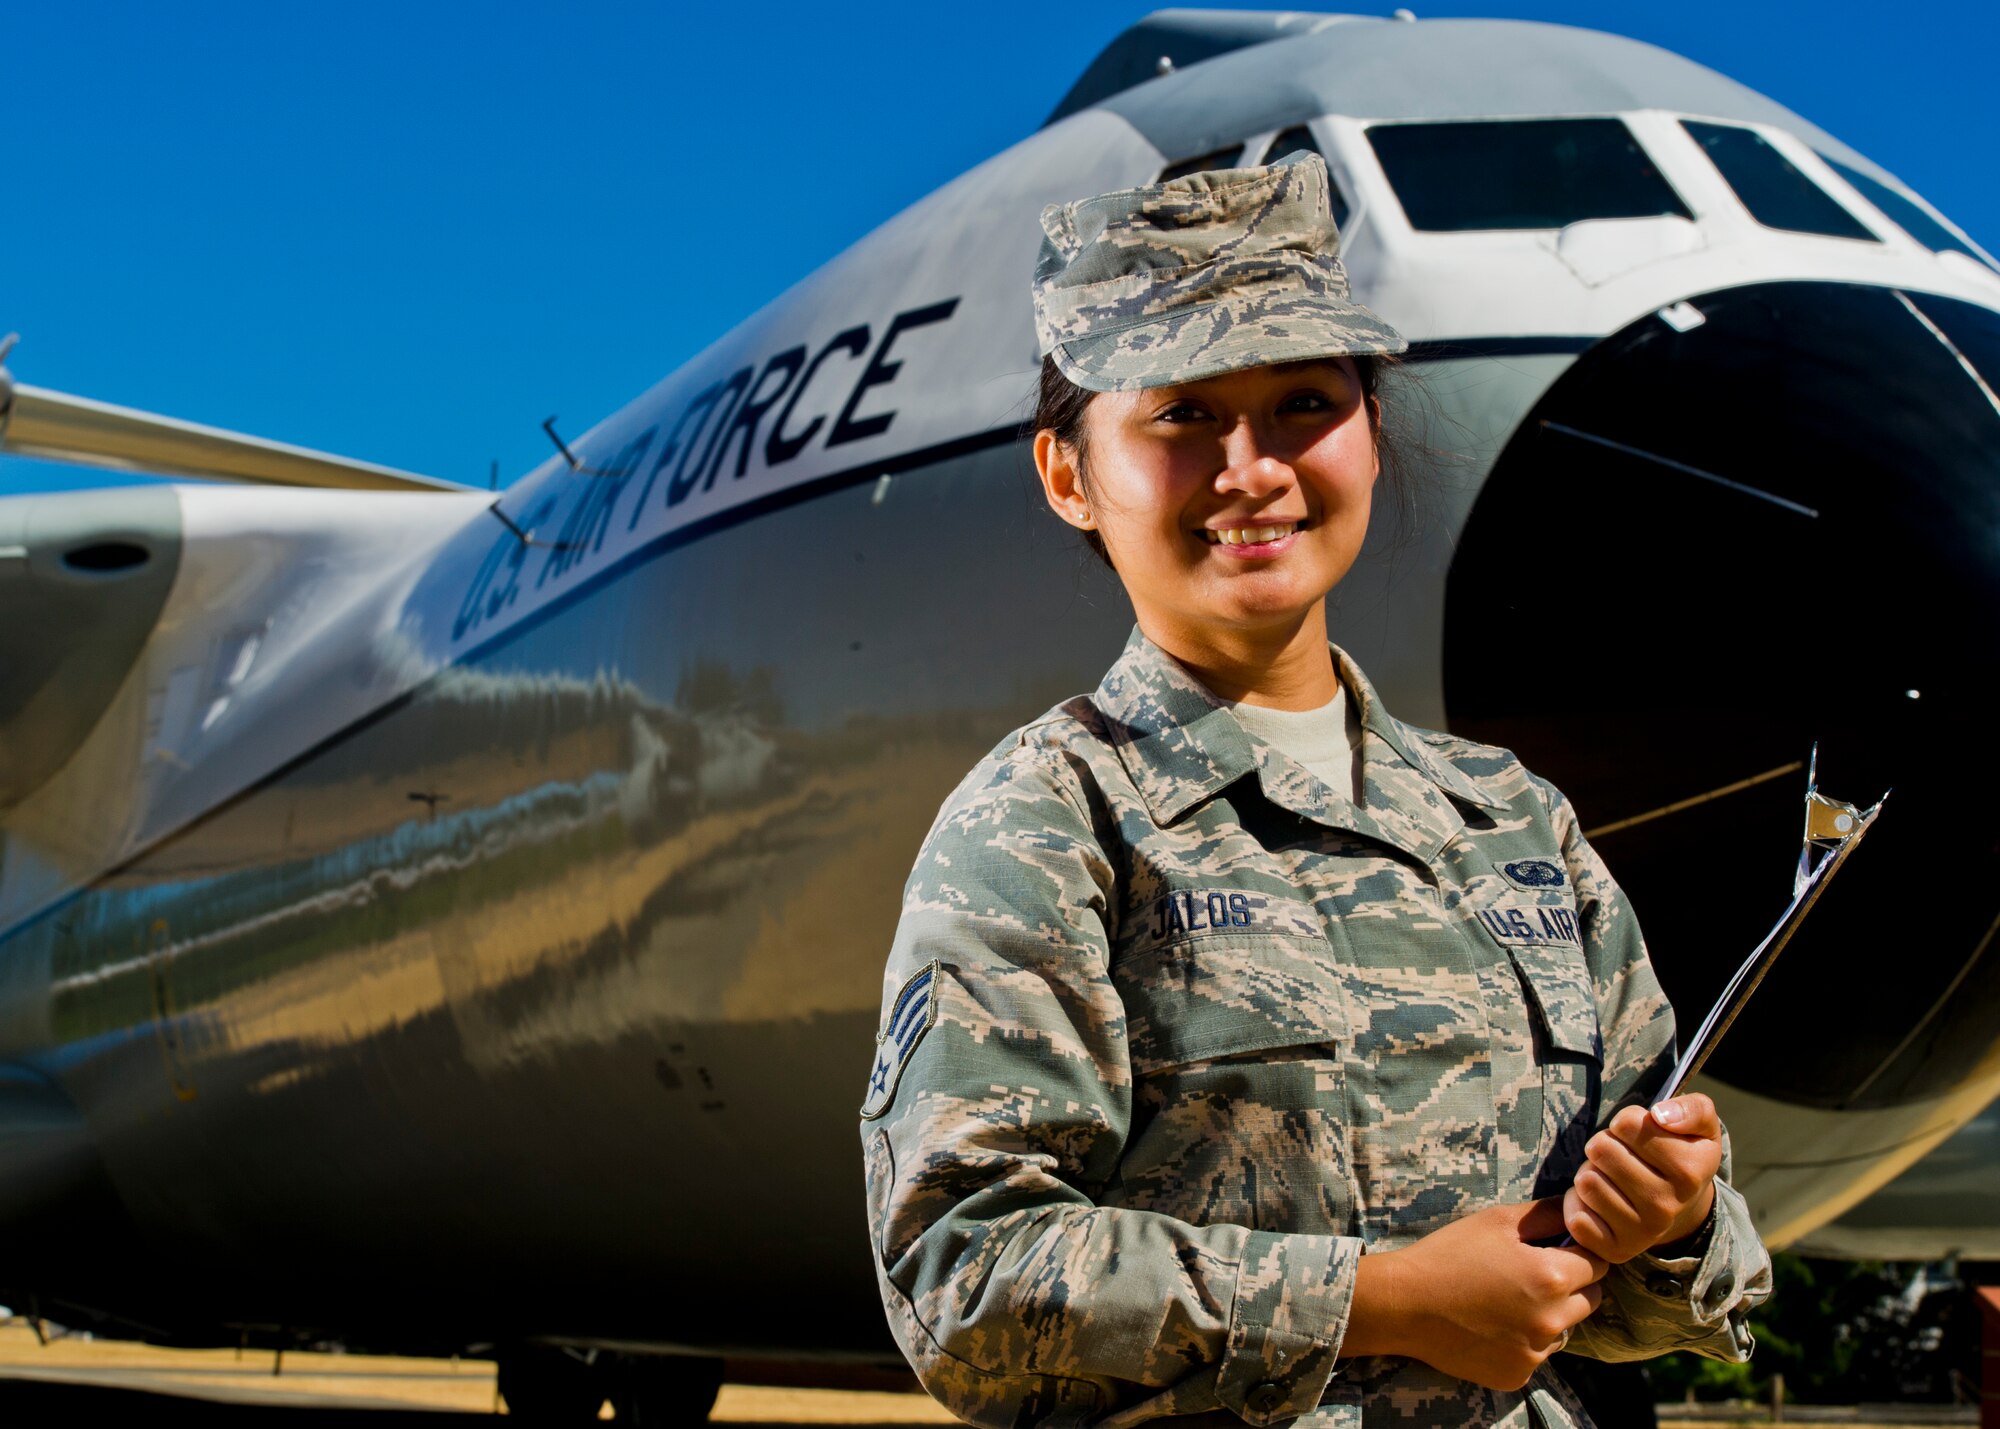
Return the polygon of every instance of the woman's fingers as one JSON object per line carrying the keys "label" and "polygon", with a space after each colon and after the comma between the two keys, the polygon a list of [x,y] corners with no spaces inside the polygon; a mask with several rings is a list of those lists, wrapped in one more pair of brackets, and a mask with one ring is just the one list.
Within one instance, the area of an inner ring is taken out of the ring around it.
{"label": "woman's fingers", "polygon": [[1599,1307],[1603,1294],[1602,1285],[1595,1279],[1565,1298],[1556,1308],[1555,1326],[1542,1335],[1539,1343],[1531,1342],[1529,1346],[1545,1357],[1561,1350],[1566,1346],[1573,1331]]}
{"label": "woman's fingers", "polygon": [[1524,1242],[1533,1243],[1558,1237],[1565,1231],[1564,1198],[1551,1196],[1519,1206],[1517,1226],[1519,1237]]}
{"label": "woman's fingers", "polygon": [[1648,1201],[1636,1203],[1614,1182],[1593,1166],[1586,1166],[1579,1173],[1575,1184],[1580,1204],[1597,1218],[1607,1229],[1609,1241],[1604,1253],[1619,1263],[1630,1259],[1655,1241],[1672,1219],[1670,1204]]}
{"label": "woman's fingers", "polygon": [[1682,1204],[1698,1194],[1719,1168],[1721,1155],[1720,1129],[1715,1120],[1713,1105],[1704,1095],[1692,1094],[1675,1101],[1699,1103],[1684,1123],[1698,1129],[1686,1134],[1661,1129],[1650,1112],[1626,1107],[1586,1148],[1586,1156],[1606,1166],[1623,1184],[1629,1180],[1617,1168],[1623,1164],[1606,1155],[1615,1143],[1664,1180]]}
{"label": "woman's fingers", "polygon": [[1699,1093],[1688,1093],[1656,1104],[1650,1110],[1650,1119],[1662,1129],[1679,1136],[1713,1139],[1719,1139],[1721,1132],[1719,1115],[1710,1097]]}
{"label": "woman's fingers", "polygon": [[1573,1184],[1563,1199],[1563,1215],[1565,1227],[1578,1246],[1601,1260],[1620,1260],[1617,1239],[1609,1224],[1587,1203],[1578,1187]]}
{"label": "woman's fingers", "polygon": [[1615,1136],[1670,1181],[1685,1195],[1693,1194],[1719,1167],[1721,1128],[1712,1100],[1702,1094],[1687,1094],[1642,1113],[1630,1107],[1612,1122]]}
{"label": "woman's fingers", "polygon": [[[1577,1188],[1573,1185],[1562,1197],[1551,1197],[1529,1204],[1519,1222],[1519,1232],[1522,1240],[1554,1253],[1575,1257],[1577,1276],[1565,1289],[1595,1281],[1608,1272],[1609,1262],[1603,1253],[1606,1248],[1615,1248],[1615,1240],[1601,1222],[1589,1218],[1590,1214],[1582,1204]],[[1554,1245],[1548,1244],[1566,1234],[1574,1244]],[[1580,1221],[1583,1233],[1578,1234]]]}
{"label": "woman's fingers", "polygon": [[1581,1200],[1617,1234],[1622,1236],[1641,1227],[1648,1219],[1664,1217],[1674,1203],[1670,1197],[1653,1195],[1651,1186],[1628,1186],[1595,1164],[1585,1164],[1574,1181]]}
{"label": "woman's fingers", "polygon": [[1578,1172],[1581,1179],[1584,1170],[1594,1170],[1603,1181],[1616,1190],[1624,1201],[1636,1209],[1652,1203],[1679,1205],[1686,1197],[1674,1184],[1671,1177],[1615,1136],[1600,1135],[1586,1145],[1586,1165]]}
{"label": "woman's fingers", "polygon": [[1621,1263],[1646,1250],[1691,1217],[1698,1202],[1705,1205],[1721,1156],[1720,1127],[1712,1100],[1693,1092],[1650,1108],[1625,1107],[1585,1147],[1586,1165],[1580,1170],[1564,1207],[1571,1234],[1591,1249]]}
{"label": "woman's fingers", "polygon": [[[1581,1242],[1536,1248],[1544,1254],[1558,1257],[1556,1292],[1563,1294],[1571,1293],[1602,1278],[1608,1271],[1609,1263],[1603,1256]],[[1562,1198],[1550,1198],[1543,1203],[1563,1215],[1571,1196],[1575,1194],[1573,1189]],[[1567,1219],[1565,1214],[1562,1222],[1551,1226],[1549,1235],[1560,1234],[1565,1228]]]}
{"label": "woman's fingers", "polygon": [[1655,1243],[1686,1207],[1689,1195],[1614,1135],[1599,1135],[1586,1148],[1587,1163],[1578,1172],[1573,1186],[1579,1209],[1595,1218],[1595,1226],[1602,1226],[1602,1241],[1590,1240],[1592,1248],[1620,1262],[1631,1259]]}
{"label": "woman's fingers", "polygon": [[1594,1280],[1568,1298],[1560,1308],[1563,1329],[1554,1342],[1544,1347],[1546,1353],[1558,1352],[1567,1346],[1570,1336],[1580,1324],[1596,1311],[1602,1301],[1603,1286]]}
{"label": "woman's fingers", "polygon": [[1391,1299],[1423,1310],[1399,1323],[1393,1314],[1386,1315],[1388,1348],[1369,1352],[1410,1354],[1445,1372],[1498,1389],[1518,1389],[1565,1340],[1566,1334],[1601,1303],[1599,1283],[1609,1263],[1585,1244],[1547,1245],[1563,1232],[1564,1197],[1482,1210],[1444,1225],[1408,1247],[1365,1260],[1357,1294],[1356,1324],[1366,1325],[1373,1295],[1367,1261],[1376,1261],[1373,1285],[1401,1285]]}

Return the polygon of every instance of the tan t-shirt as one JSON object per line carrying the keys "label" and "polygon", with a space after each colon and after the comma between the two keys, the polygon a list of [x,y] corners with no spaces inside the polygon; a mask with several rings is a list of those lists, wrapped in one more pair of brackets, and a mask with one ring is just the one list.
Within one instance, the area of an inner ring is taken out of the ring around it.
{"label": "tan t-shirt", "polygon": [[1362,736],[1359,715],[1344,686],[1338,686],[1333,700],[1313,710],[1291,711],[1238,703],[1230,705],[1232,713],[1247,732],[1276,748],[1303,767],[1350,804],[1360,805],[1361,752]]}

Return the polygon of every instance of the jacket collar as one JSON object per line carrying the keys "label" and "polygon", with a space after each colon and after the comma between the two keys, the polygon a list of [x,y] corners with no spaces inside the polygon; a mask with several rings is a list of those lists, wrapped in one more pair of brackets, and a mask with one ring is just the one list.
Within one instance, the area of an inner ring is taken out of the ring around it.
{"label": "jacket collar", "polygon": [[1362,807],[1351,805],[1275,748],[1247,733],[1225,704],[1135,627],[1122,655],[1105,676],[1093,699],[1107,719],[1115,751],[1158,825],[1171,825],[1197,804],[1253,772],[1266,799],[1304,818],[1385,842],[1427,862],[1466,822],[1454,800],[1498,810],[1507,807],[1419,738],[1413,729],[1390,716],[1358,665],[1338,646],[1329,646],[1343,684],[1357,704],[1363,735]]}

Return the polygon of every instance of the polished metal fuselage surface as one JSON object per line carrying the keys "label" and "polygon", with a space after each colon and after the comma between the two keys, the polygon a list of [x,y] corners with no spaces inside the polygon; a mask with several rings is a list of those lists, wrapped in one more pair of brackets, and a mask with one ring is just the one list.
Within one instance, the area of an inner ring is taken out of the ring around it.
{"label": "polished metal fuselage surface", "polygon": [[[381,1319],[384,1275],[428,1330],[489,1337],[535,1304],[553,1334],[864,1351],[883,1340],[865,1260],[852,1121],[872,1046],[884,945],[912,852],[949,787],[1007,728],[1094,681],[1129,626],[1120,597],[1065,541],[1029,531],[1018,447],[901,478],[879,504],[866,486],[731,530],[627,570],[246,794],[9,941],[10,960],[47,960],[63,1086],[86,1116],[143,1243],[183,1267],[161,1312],[184,1318],[212,1287],[230,1287],[224,1319],[278,1324]],[[968,575],[1003,560],[1019,575],[1020,601],[997,609]],[[812,1294],[810,1316],[770,1316],[778,1287]]]}

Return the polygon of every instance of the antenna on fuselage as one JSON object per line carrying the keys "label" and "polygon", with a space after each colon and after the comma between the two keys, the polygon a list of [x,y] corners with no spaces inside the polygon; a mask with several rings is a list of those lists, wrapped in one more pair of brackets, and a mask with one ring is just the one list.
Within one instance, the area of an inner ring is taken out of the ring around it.
{"label": "antenna on fuselage", "polygon": [[541,424],[543,429],[563,457],[572,472],[582,475],[611,476],[624,474],[583,465],[555,430],[554,424],[557,419],[556,415],[552,415]]}

